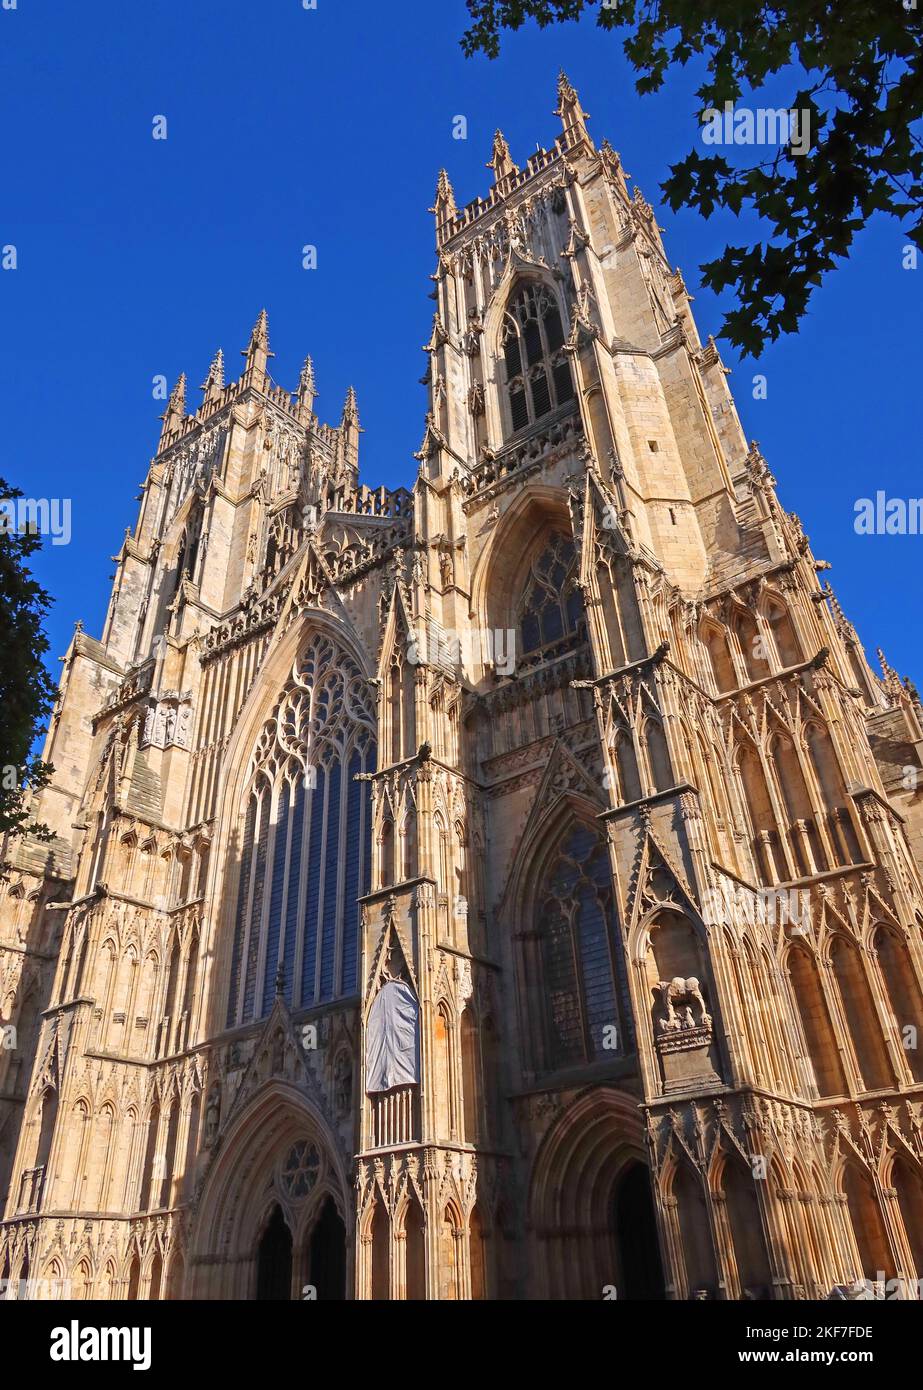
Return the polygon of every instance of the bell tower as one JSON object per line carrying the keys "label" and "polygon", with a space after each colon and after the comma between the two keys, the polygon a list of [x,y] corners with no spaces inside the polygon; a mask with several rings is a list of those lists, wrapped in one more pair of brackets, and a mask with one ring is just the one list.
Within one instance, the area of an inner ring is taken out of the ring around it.
{"label": "bell tower", "polygon": [[[903,747],[919,747],[920,703],[896,677],[873,675],[796,518],[783,509],[758,445],[746,443],[715,341],[700,342],[682,273],[668,261],[654,213],[607,142],[594,146],[577,92],[562,73],[558,88],[559,138],[518,166],[501,131],[494,137],[487,194],[460,208],[446,171],[437,180],[435,311],[426,350],[429,394],[409,564],[395,572],[379,664],[381,745],[391,752],[375,777],[377,888],[365,904],[367,1018],[384,988],[418,998],[418,1084],[366,1096],[359,1184],[360,1295],[378,1297],[538,1294],[730,1298],[823,1296],[833,1283],[885,1270],[911,1278],[919,1254],[918,1179],[901,1163],[895,1196],[863,1136],[888,1126],[909,1143],[920,1069],[911,1040],[920,1024],[922,885],[909,846],[916,822],[887,795],[883,729],[897,722]],[[641,1241],[659,1253],[644,1269],[632,1252]]]}

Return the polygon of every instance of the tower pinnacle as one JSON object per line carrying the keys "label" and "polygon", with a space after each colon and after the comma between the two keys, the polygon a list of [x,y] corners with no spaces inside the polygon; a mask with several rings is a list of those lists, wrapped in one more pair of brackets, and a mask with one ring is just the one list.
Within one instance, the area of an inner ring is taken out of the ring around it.
{"label": "tower pinnacle", "polygon": [[201,388],[204,393],[204,399],[207,403],[212,396],[220,393],[224,386],[224,362],[222,349],[218,348],[210,367],[206,379],[202,384]]}
{"label": "tower pinnacle", "polygon": [[339,452],[340,467],[345,468],[354,481],[358,478],[358,457],[359,435],[361,431],[355,389],[351,384],[346,395],[339,432],[340,438]]}
{"label": "tower pinnacle", "polygon": [[312,358],[309,354],[305,359],[300,376],[298,392],[298,414],[300,419],[307,420],[313,412],[313,407],[317,392]]}
{"label": "tower pinnacle", "polygon": [[435,201],[433,207],[428,210],[436,215],[437,230],[455,217],[457,210],[453,189],[446,170],[442,168],[439,173]]}
{"label": "tower pinnacle", "polygon": [[268,358],[274,356],[269,346],[268,317],[265,309],[261,309],[260,313],[252,331],[248,347],[241,352],[246,357],[245,376],[247,383],[261,388],[265,383]]}
{"label": "tower pinnacle", "polygon": [[512,175],[519,172],[518,166],[513,161],[510,152],[509,146],[501,130],[497,129],[494,138],[492,155],[486,166],[494,171],[494,181],[497,185]]}
{"label": "tower pinnacle", "polygon": [[170,395],[165,412],[160,418],[163,422],[159,447],[162,449],[167,441],[179,431],[186,414],[186,406],[185,397],[187,380],[185,373],[181,373]]}
{"label": "tower pinnacle", "polygon": [[356,394],[354,387],[350,384],[346,395],[341,422],[342,426],[355,426],[356,429],[360,428]]}
{"label": "tower pinnacle", "polygon": [[558,83],[558,104],[554,113],[560,117],[566,135],[571,135],[576,139],[589,139],[586,125],[589,115],[582,107],[577,92],[562,69],[559,74]]}

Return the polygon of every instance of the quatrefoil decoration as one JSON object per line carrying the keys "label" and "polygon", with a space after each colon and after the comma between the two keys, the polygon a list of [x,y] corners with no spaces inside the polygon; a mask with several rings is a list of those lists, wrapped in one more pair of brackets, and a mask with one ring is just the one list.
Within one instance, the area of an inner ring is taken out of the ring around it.
{"label": "quatrefoil decoration", "polygon": [[297,1200],[304,1198],[312,1191],[317,1181],[320,1165],[320,1159],[316,1146],[305,1139],[293,1145],[285,1161],[281,1177],[283,1189],[290,1199]]}

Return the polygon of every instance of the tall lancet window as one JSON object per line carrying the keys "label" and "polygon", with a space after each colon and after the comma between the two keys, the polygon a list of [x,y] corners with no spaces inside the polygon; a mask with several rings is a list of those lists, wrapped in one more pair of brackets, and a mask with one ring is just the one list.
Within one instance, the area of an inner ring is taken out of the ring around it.
{"label": "tall lancet window", "polygon": [[543,1009],[544,1058],[540,1060],[538,1070],[552,1070],[606,1059],[625,1051],[630,1041],[622,1035],[621,1019],[628,1018],[626,983],[614,939],[611,871],[604,842],[589,827],[579,826],[567,837],[545,878],[538,905],[537,933],[540,945],[540,982],[535,994]]}
{"label": "tall lancet window", "polygon": [[511,430],[514,432],[552,412],[574,398],[573,378],[569,362],[564,350],[564,337],[559,306],[553,293],[544,285],[527,285],[509,303],[501,333],[501,344],[504,356]]}
{"label": "tall lancet window", "polygon": [[280,702],[264,726],[251,761],[250,784],[241,830],[240,868],[227,1021],[229,1028],[267,1015],[278,987],[291,1007],[307,1007],[356,992],[357,984],[359,898],[370,889],[371,815],[369,783],[355,779],[375,768],[375,727],[369,689],[355,662],[326,635],[316,633],[296,662]]}
{"label": "tall lancet window", "polygon": [[530,654],[568,639],[580,638],[585,634],[585,616],[582,596],[577,584],[578,574],[575,548],[570,538],[559,532],[554,531],[549,534],[545,545],[533,562],[521,596],[517,616],[523,654]]}

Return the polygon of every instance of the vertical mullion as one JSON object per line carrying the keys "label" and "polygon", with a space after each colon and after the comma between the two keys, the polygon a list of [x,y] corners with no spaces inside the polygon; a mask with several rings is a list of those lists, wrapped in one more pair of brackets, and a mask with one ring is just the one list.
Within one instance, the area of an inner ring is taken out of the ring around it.
{"label": "vertical mullion", "polygon": [[323,955],[323,926],[326,897],[326,856],[329,814],[329,791],[331,778],[336,764],[331,762],[324,780],[324,800],[322,817],[320,843],[318,900],[315,926],[316,934],[314,995],[314,1001],[320,1000],[321,984],[321,971]]}
{"label": "vertical mullion", "polygon": [[344,753],[341,763],[339,795],[339,828],[336,873],[337,880],[336,889],[334,951],[334,966],[332,982],[332,997],[338,997],[342,992],[343,946],[344,942],[346,905],[345,896],[348,866],[347,862],[348,808],[348,790],[351,784],[351,759]]}
{"label": "vertical mullion", "polygon": [[263,1015],[265,990],[264,985],[265,961],[275,868],[275,854],[278,822],[279,786],[277,782],[271,787],[269,799],[270,811],[269,832],[267,837],[263,881],[263,892],[260,907],[258,948],[255,969],[253,1004],[254,1018],[259,1020]]}
{"label": "vertical mullion", "polygon": [[286,832],[283,893],[280,908],[280,924],[277,957],[277,969],[283,960],[286,934],[288,901],[290,889],[290,871],[294,813],[298,802],[292,796],[292,786],[286,777],[283,782],[289,801]]}
{"label": "vertical mullion", "polygon": [[310,775],[313,765],[311,761],[312,749],[308,746],[304,774],[304,802],[298,890],[297,916],[295,925],[296,937],[292,992],[293,1007],[300,1007],[304,1005],[302,976],[306,933],[306,901],[311,868],[310,861],[310,838],[314,812],[314,789]]}
{"label": "vertical mullion", "polygon": [[254,893],[256,858],[264,811],[264,804],[267,798],[265,792],[257,800],[257,815],[254,822],[245,919],[246,924],[241,947],[240,968],[238,984],[238,995],[235,1022],[239,1024],[242,1018],[243,1002],[246,985],[247,968],[246,964],[249,951],[249,945],[252,926],[252,906]]}

